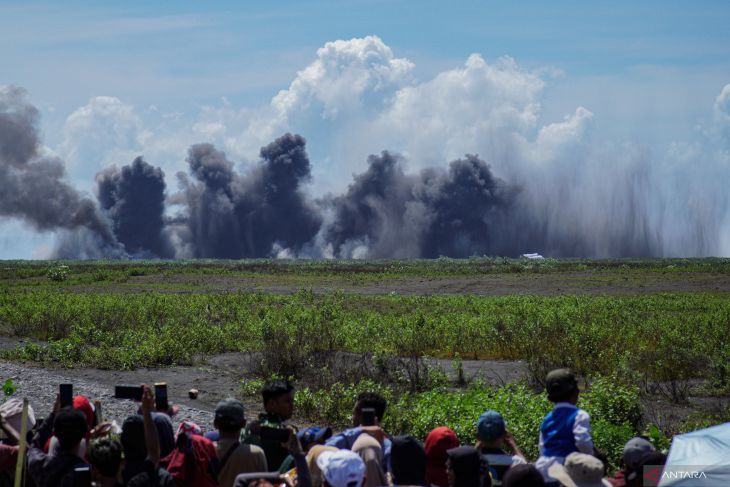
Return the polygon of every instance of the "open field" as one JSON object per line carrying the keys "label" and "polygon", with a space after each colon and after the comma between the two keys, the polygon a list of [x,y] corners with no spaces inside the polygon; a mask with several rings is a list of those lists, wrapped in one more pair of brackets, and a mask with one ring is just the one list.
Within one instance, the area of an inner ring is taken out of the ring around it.
{"label": "open field", "polygon": [[[0,330],[6,367],[40,367],[51,375],[54,367],[73,368],[57,374],[75,375],[98,384],[141,381],[152,375],[178,387],[172,398],[185,404],[184,391],[194,385],[205,392],[191,406],[207,410],[221,397],[237,390],[255,408],[253,393],[263,377],[293,376],[300,390],[297,399],[301,422],[327,420],[341,425],[357,388],[381,387],[393,404],[390,429],[421,433],[431,425],[458,420],[443,417],[434,403],[468,415],[492,403],[526,425],[517,438],[528,444],[547,405],[539,391],[540,382],[549,368],[570,366],[584,378],[588,401],[606,449],[615,453],[623,437],[657,424],[666,435],[726,418],[730,386],[730,259],[593,261],[569,260],[532,261],[482,258],[466,260],[343,262],[238,261],[142,262],[0,262]],[[515,400],[529,403],[531,413],[510,406]],[[467,438],[470,420],[453,426]],[[517,380],[523,385],[493,388]]]}

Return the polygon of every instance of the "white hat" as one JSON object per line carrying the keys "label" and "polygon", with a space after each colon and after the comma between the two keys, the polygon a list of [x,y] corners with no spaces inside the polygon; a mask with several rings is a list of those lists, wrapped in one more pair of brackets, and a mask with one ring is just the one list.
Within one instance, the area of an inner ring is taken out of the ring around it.
{"label": "white hat", "polygon": [[548,475],[559,481],[566,487],[611,487],[611,485],[607,480],[603,479],[604,471],[604,465],[600,460],[590,455],[579,453],[572,453],[566,457],[564,465],[556,464],[552,465],[548,470]]}
{"label": "white hat", "polygon": [[[7,423],[11,426],[20,434],[21,432],[21,427],[23,403],[22,399],[14,397],[0,405],[0,414],[6,419]],[[27,430],[30,431],[35,426],[36,422],[33,409],[30,405],[28,405]]]}
{"label": "white hat", "polygon": [[358,455],[351,451],[342,449],[337,451],[324,451],[318,456],[316,461],[317,465],[322,472],[324,478],[331,487],[360,487],[363,481],[365,472],[365,466],[363,461]]}

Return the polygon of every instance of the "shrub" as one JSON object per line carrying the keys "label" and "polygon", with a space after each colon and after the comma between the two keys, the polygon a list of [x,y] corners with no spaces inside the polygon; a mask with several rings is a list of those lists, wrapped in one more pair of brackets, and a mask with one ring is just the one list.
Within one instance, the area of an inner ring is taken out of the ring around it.
{"label": "shrub", "polygon": [[68,276],[69,271],[69,267],[66,265],[59,264],[49,268],[46,273],[47,277],[52,281],[61,282],[66,280]]}

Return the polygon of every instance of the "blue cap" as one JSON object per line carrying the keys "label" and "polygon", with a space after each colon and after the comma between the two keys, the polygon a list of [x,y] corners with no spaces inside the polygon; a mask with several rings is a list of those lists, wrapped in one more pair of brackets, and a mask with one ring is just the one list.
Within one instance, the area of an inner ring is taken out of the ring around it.
{"label": "blue cap", "polygon": [[297,436],[301,444],[302,448],[306,450],[310,446],[316,444],[328,439],[332,436],[332,429],[329,427],[325,428],[311,427],[298,431]]}
{"label": "blue cap", "polygon": [[487,441],[491,441],[498,438],[504,434],[506,430],[506,424],[501,414],[493,410],[488,410],[480,416],[477,422],[477,433],[480,440]]}

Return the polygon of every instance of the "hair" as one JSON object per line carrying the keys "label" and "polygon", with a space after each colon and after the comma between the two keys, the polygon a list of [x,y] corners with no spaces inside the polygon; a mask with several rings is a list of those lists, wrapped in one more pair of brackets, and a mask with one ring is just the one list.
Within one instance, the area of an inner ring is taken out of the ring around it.
{"label": "hair", "polygon": [[577,387],[573,389],[559,394],[552,393],[554,394],[548,394],[548,401],[555,403],[560,402],[564,402],[570,400],[573,396],[575,394],[580,391]]}
{"label": "hair", "polygon": [[68,406],[59,411],[54,420],[53,430],[55,435],[59,442],[60,447],[64,450],[68,450],[76,447],[85,436],[87,432],[87,421],[85,416],[81,411]]}
{"label": "hair", "polygon": [[228,434],[232,434],[237,432],[241,430],[245,425],[245,420],[240,423],[234,424],[224,419],[214,419],[214,427],[222,433]]}
{"label": "hair", "polygon": [[393,480],[395,485],[425,485],[426,471],[427,466],[426,454],[423,446],[417,439],[412,436],[397,436],[392,439],[391,454],[391,469]]}
{"label": "hair", "polygon": [[281,396],[285,394],[291,393],[294,389],[293,385],[289,381],[279,380],[273,380],[266,383],[261,391],[264,405],[266,405],[269,400],[274,400]]}
{"label": "hair", "polygon": [[122,455],[122,446],[119,440],[108,437],[104,437],[91,442],[87,455],[90,464],[95,468],[100,471],[103,476],[108,477],[116,477],[121,463]]}
{"label": "hair", "polygon": [[147,453],[145,441],[144,422],[141,415],[132,415],[126,418],[122,426],[122,432],[120,438],[124,453],[125,459],[134,461],[142,460],[146,457]]}
{"label": "hair", "polygon": [[385,398],[379,394],[374,392],[362,392],[357,397],[355,408],[358,412],[361,412],[363,408],[372,408],[375,410],[375,414],[378,419],[382,421],[387,406],[387,402]]}

